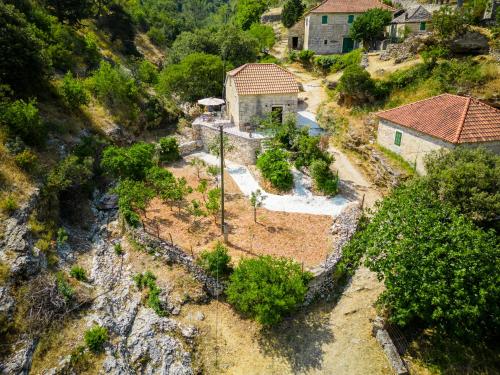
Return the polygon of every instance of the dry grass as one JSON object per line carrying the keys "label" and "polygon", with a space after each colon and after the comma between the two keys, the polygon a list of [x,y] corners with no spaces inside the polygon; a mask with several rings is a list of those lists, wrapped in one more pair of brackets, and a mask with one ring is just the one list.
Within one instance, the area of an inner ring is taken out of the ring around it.
{"label": "dry grass", "polygon": [[[328,216],[311,215],[269,211],[265,209],[258,209],[257,224],[253,220],[253,210],[248,199],[243,196],[230,176],[226,174],[226,220],[230,228],[228,248],[231,255],[235,261],[243,257],[267,254],[292,258],[308,267],[313,267],[325,259],[331,246],[331,240],[328,232],[333,219]],[[158,199],[154,199],[148,210],[146,222],[150,232],[155,233],[155,221],[159,224],[160,236],[168,240],[172,235],[173,241],[188,251],[197,254],[206,249],[212,248],[216,241],[221,240],[219,224],[214,223],[214,217],[203,218],[198,225],[194,225],[192,219],[183,210],[180,214],[176,209],[172,210]],[[191,186],[196,187],[198,183],[194,168],[182,162],[168,168],[178,177],[185,177]],[[202,200],[201,194],[194,192],[188,197],[189,201],[193,199]]]}

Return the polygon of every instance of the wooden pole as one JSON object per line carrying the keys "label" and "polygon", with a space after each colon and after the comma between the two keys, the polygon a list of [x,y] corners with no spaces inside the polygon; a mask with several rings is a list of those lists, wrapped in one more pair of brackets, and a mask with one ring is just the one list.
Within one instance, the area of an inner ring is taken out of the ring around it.
{"label": "wooden pole", "polygon": [[221,181],[221,234],[224,235],[225,233],[225,225],[224,204],[224,155],[223,134],[223,125],[219,125],[220,135],[220,159]]}

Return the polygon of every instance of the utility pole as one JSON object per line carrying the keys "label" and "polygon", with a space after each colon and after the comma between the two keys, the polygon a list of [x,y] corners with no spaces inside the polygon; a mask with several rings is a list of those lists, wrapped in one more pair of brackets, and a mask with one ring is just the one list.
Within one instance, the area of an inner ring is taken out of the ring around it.
{"label": "utility pole", "polygon": [[219,125],[220,137],[220,159],[221,181],[221,233],[224,237],[225,233],[225,226],[224,203],[224,146],[223,129],[223,125],[221,124]]}

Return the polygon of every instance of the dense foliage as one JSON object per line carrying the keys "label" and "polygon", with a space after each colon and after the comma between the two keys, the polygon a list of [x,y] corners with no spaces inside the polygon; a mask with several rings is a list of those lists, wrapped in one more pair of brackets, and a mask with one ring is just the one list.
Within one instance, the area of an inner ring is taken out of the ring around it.
{"label": "dense foliage", "polygon": [[198,264],[214,277],[224,277],[230,274],[233,268],[230,265],[231,258],[226,247],[222,243],[218,242],[215,246],[213,250],[209,251],[203,251],[200,255],[198,259]]}
{"label": "dense foliage", "polygon": [[333,195],[337,194],[339,181],[338,175],[335,175],[330,168],[330,163],[322,159],[315,159],[312,163],[310,168],[311,174],[315,183],[316,188],[325,194],[329,195]]}
{"label": "dense foliage", "polygon": [[160,149],[159,152],[160,161],[167,163],[175,161],[180,159],[179,146],[177,140],[173,137],[164,137],[159,140],[159,145]]}
{"label": "dense foliage", "polygon": [[228,300],[235,308],[243,314],[252,318],[264,325],[274,325],[278,323],[286,316],[302,304],[307,290],[307,283],[310,278],[310,274],[301,270],[301,266],[293,261],[282,258],[278,259],[267,256],[241,260],[238,266],[230,277],[230,281],[226,292]]}
{"label": "dense foliage", "polygon": [[92,352],[97,353],[102,352],[104,344],[108,341],[109,337],[107,328],[97,325],[96,325],[85,332],[84,337],[85,342],[87,346]]}
{"label": "dense foliage", "polygon": [[291,171],[289,162],[287,160],[287,152],[277,148],[273,148],[266,151],[262,154],[259,157],[256,164],[265,179],[269,180],[272,186],[283,191],[291,190],[293,183],[293,175]]}
{"label": "dense foliage", "polygon": [[153,166],[154,162],[153,158],[155,153],[155,149],[154,145],[142,142],[138,142],[127,148],[123,147],[111,146],[107,147],[104,151],[101,166],[110,175],[123,179],[143,180],[145,178],[147,170]]}
{"label": "dense foliage", "polygon": [[287,0],[283,6],[282,15],[282,22],[285,27],[289,28],[293,26],[300,18],[304,14],[305,7],[302,0]]}
{"label": "dense foliage", "polygon": [[373,8],[356,17],[349,31],[350,37],[357,41],[362,41],[364,49],[367,50],[371,47],[374,41],[382,39],[385,28],[385,26],[389,24],[392,19],[392,14],[390,11],[377,8]]}

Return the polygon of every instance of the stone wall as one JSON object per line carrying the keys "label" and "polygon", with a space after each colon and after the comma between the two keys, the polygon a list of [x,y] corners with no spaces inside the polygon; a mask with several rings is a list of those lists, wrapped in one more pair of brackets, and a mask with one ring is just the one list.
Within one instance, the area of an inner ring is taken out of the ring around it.
{"label": "stone wall", "polygon": [[[305,26],[305,34],[304,49],[312,50],[317,54],[337,54],[342,52],[343,38],[349,36],[349,27],[348,18],[349,14],[330,13],[328,14],[315,14],[313,13],[306,17]],[[322,15],[328,16],[328,24],[322,24]],[[354,14],[355,16],[360,14]]]}
{"label": "stone wall", "polygon": [[183,156],[188,155],[203,148],[203,146],[202,142],[198,140],[193,140],[195,141],[184,142],[186,143],[181,143],[179,146],[179,151],[182,157]]}
{"label": "stone wall", "polygon": [[[304,48],[304,43],[305,23],[305,19],[301,18],[298,22],[288,29],[288,49],[290,50],[294,49],[301,50]],[[298,38],[298,42],[296,48],[293,48],[293,37]]]}
{"label": "stone wall", "polygon": [[334,277],[336,266],[342,257],[342,250],[344,246],[356,232],[358,223],[362,212],[357,202],[354,202],[349,205],[336,217],[331,229],[333,237],[333,246],[332,251],[325,261],[320,265],[311,271],[314,277],[310,282],[308,287],[308,291],[305,298],[304,304],[308,305],[318,298],[325,298],[331,293],[335,286]]}
{"label": "stone wall", "polygon": [[150,252],[154,253],[167,263],[173,263],[183,265],[192,274],[195,279],[201,283],[209,294],[213,297],[215,297],[221,294],[225,288],[224,283],[220,282],[218,284],[216,279],[209,275],[199,266],[195,262],[194,258],[185,253],[181,248],[176,245],[160,239],[147,233],[141,228],[137,228],[127,227],[127,231],[131,238]]}
{"label": "stone wall", "polygon": [[232,123],[236,124],[236,126],[239,126],[239,99],[234,81],[234,79],[230,76],[228,76],[225,85],[226,109],[226,111]]}
{"label": "stone wall", "polygon": [[[231,145],[234,146],[232,151],[226,153],[225,157],[234,162],[245,165],[252,165],[256,163],[257,153],[261,151],[261,145],[263,138],[251,138],[248,136],[233,134],[225,130],[224,134],[228,139]],[[208,147],[220,133],[218,129],[207,125],[193,124],[193,130],[194,128],[197,139],[203,144],[203,151],[208,152]]]}

